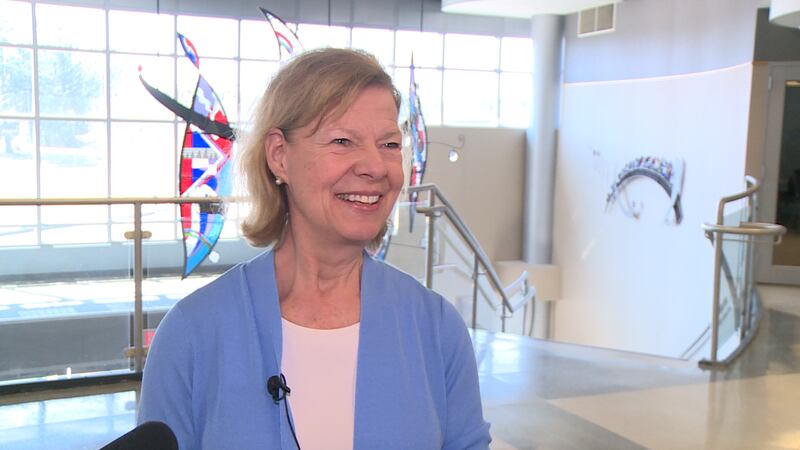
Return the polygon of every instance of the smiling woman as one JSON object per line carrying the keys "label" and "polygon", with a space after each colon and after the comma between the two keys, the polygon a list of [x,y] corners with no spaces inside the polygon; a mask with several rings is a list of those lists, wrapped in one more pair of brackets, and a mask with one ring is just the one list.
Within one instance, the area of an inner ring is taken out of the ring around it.
{"label": "smiling woman", "polygon": [[312,122],[294,130],[273,129],[268,133],[265,148],[270,171],[283,182],[287,195],[291,225],[284,236],[287,241],[294,240],[293,230],[302,233],[306,245],[320,249],[338,245],[352,245],[359,251],[372,241],[380,240],[386,229],[386,220],[394,205],[403,182],[402,156],[400,151],[402,136],[397,124],[397,108],[390,91],[381,86],[369,86],[362,91],[348,109],[338,117],[329,117],[318,123]]}
{"label": "smiling woman", "polygon": [[380,241],[403,182],[401,135],[398,125],[399,94],[374,56],[353,50],[329,49],[305,52],[281,68],[257,105],[253,128],[238,160],[253,206],[242,230],[253,245],[273,248],[232,270],[178,303],[161,322],[149,353],[143,379],[139,422],[162,421],[174,431],[182,448],[425,449],[488,449],[488,424],[483,420],[475,360],[467,329],[453,306],[409,276],[370,258],[364,249]]}
{"label": "smiling woman", "polygon": [[[303,141],[327,138],[332,145],[335,139],[347,139],[348,135],[336,136],[335,131],[355,131],[335,129],[349,123],[341,123],[345,113],[367,87],[383,92],[391,101],[391,107],[384,101],[383,127],[389,127],[390,133],[398,133],[397,114],[400,103],[400,96],[388,75],[371,55],[351,50],[329,49],[309,52],[285,66],[270,84],[257,107],[252,131],[246,139],[240,162],[240,168],[248,191],[252,198],[252,213],[243,225],[244,234],[254,245],[265,246],[274,243],[283,236],[288,205],[286,196],[279,184],[274,183],[277,175],[272,170],[278,166],[269,163],[267,147],[271,145],[278,151],[284,149],[283,143],[299,139]],[[341,151],[350,141],[337,141]],[[301,184],[292,183],[292,189],[302,189]],[[382,234],[376,231],[375,242],[379,242]],[[356,116],[350,122],[360,122]],[[357,112],[348,112],[350,117]]]}

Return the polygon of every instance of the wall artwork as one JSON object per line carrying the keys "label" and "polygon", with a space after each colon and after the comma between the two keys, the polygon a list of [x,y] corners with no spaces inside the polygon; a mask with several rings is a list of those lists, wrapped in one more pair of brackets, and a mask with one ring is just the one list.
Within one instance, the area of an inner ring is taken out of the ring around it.
{"label": "wall artwork", "polygon": [[627,216],[638,220],[642,214],[643,204],[628,200],[626,186],[633,180],[644,177],[653,180],[663,189],[670,200],[671,207],[666,213],[665,222],[673,224],[680,224],[682,220],[681,196],[685,171],[685,162],[680,159],[670,161],[663,158],[648,156],[643,156],[628,162],[619,173],[606,198],[606,210],[610,209],[614,203],[618,204],[622,212]]}

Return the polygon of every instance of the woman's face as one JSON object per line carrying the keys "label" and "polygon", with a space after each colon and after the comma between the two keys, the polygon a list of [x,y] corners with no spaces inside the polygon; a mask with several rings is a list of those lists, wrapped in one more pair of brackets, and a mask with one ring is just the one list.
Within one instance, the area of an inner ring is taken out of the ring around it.
{"label": "woman's face", "polygon": [[320,239],[324,242],[365,246],[379,233],[392,209],[404,181],[401,148],[402,136],[397,124],[397,110],[393,95],[385,88],[370,87],[363,90],[346,112],[340,117],[324,121],[316,132],[312,133],[316,121],[291,133],[287,140],[279,131],[272,132],[268,138],[266,148],[271,169],[286,182],[289,205],[290,224],[294,239]]}

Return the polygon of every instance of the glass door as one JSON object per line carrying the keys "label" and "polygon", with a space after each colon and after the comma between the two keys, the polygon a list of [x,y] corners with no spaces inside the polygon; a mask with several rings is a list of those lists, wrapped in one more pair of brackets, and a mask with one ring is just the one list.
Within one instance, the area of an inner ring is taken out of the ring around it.
{"label": "glass door", "polygon": [[760,195],[760,221],[777,223],[786,227],[787,232],[779,246],[763,245],[759,246],[758,279],[763,282],[800,285],[800,65],[778,65],[771,69],[771,85],[768,104],[766,147],[764,153],[764,173]]}

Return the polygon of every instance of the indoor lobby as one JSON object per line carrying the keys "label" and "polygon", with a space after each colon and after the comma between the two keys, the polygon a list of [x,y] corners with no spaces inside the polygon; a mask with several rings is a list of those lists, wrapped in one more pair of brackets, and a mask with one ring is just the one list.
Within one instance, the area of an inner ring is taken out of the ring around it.
{"label": "indoor lobby", "polygon": [[[135,428],[149,348],[163,317],[183,298],[264,251],[249,245],[240,227],[250,209],[246,193],[230,179],[263,91],[280,68],[305,51],[328,47],[361,49],[374,55],[398,89],[404,183],[384,237],[371,256],[402,270],[454,306],[468,328],[476,361],[484,419],[490,424],[491,449],[800,449],[800,145],[800,0],[231,0],[0,0],[0,166],[6,169],[0,180],[0,449],[98,449]],[[382,448],[412,448],[394,440]]]}

